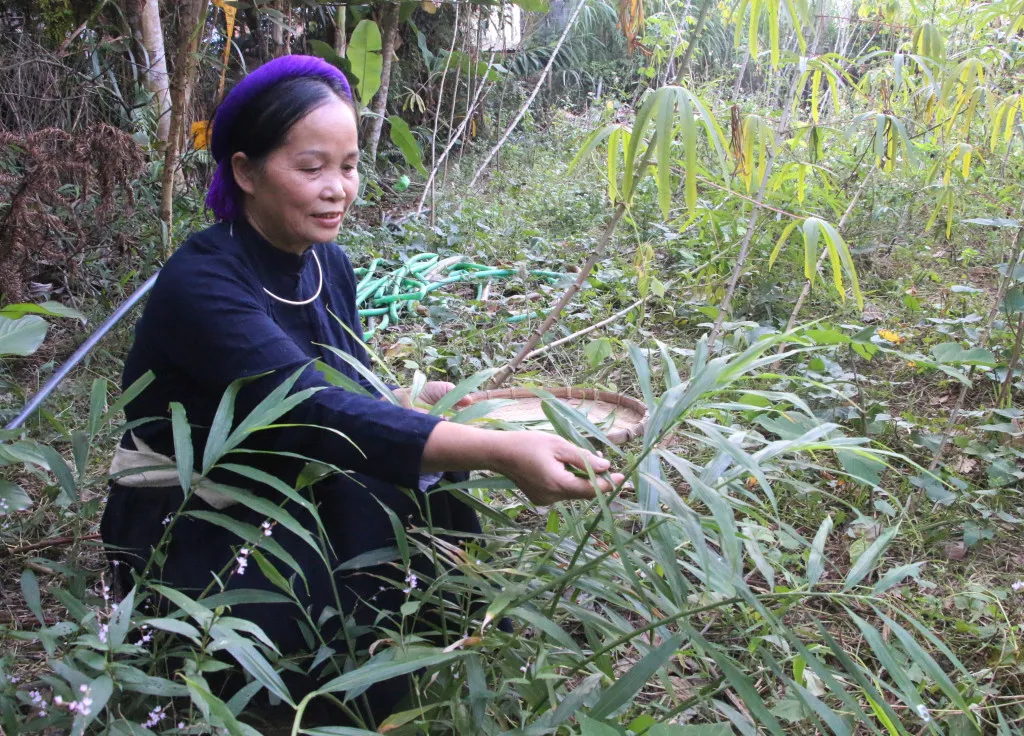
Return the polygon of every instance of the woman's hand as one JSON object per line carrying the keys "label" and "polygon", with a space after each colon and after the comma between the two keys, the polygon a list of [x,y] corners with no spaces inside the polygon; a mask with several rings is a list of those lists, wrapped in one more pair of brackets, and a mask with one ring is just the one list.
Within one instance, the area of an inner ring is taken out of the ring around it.
{"label": "woman's hand", "polygon": [[[595,494],[591,479],[573,473],[566,466],[577,468],[585,474],[588,462],[594,473],[600,476],[610,469],[610,462],[555,435],[534,431],[500,432],[499,448],[494,469],[514,482],[535,505],[546,505],[562,500],[594,498]],[[608,478],[598,478],[598,484],[603,493],[609,491],[624,480],[623,474],[615,473]]]}
{"label": "woman's hand", "polygon": [[[454,383],[440,381],[430,381],[425,384],[418,397],[417,403],[432,406],[456,387]],[[399,388],[392,391],[405,408],[422,410],[421,406],[413,406],[411,399],[411,390],[407,388]],[[465,397],[455,404],[455,408],[459,409],[469,406],[472,402],[471,398]]]}
{"label": "woman's hand", "polygon": [[[433,429],[424,448],[422,472],[469,470],[493,470],[512,480],[534,504],[544,505],[563,500],[593,498],[594,489],[589,478],[576,476],[567,466],[586,472],[587,463],[598,475],[608,472],[610,462],[555,435],[532,431],[509,432],[481,429],[444,421]],[[616,473],[597,480],[601,491],[608,491],[623,481],[624,475]]]}

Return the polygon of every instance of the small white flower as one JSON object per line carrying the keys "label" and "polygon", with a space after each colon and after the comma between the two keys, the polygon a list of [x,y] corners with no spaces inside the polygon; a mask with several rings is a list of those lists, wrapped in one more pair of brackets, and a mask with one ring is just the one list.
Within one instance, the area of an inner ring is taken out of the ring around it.
{"label": "small white flower", "polygon": [[58,706],[62,706],[63,704],[63,700],[62,696],[58,695],[55,695],[53,700],[54,704]]}
{"label": "small white flower", "polygon": [[1011,585],[1012,589],[1017,592],[1024,590],[1024,580],[1018,580]]}
{"label": "small white flower", "polygon": [[109,631],[109,626],[106,624],[100,624],[99,628],[98,637],[101,642],[106,644],[107,640]]}
{"label": "small white flower", "polygon": [[169,514],[163,519],[162,524],[162,525],[166,526],[167,525],[171,522],[172,518],[173,517]]}
{"label": "small white flower", "polygon": [[166,706],[162,707],[158,706],[148,713],[148,718],[143,725],[146,728],[153,728],[158,725],[160,721],[164,719],[165,715],[164,711]]}
{"label": "small white flower", "polygon": [[248,562],[249,549],[244,547],[240,550],[239,555],[236,559],[237,565],[235,573],[239,575],[244,575]]}
{"label": "small white flower", "polygon": [[87,693],[88,691],[88,687],[86,684],[82,684],[81,686],[80,684],[79,691],[82,693]]}
{"label": "small white flower", "polygon": [[926,723],[931,721],[931,717],[929,712],[927,708],[924,704],[917,704],[917,712],[922,721]]}
{"label": "small white flower", "polygon": [[186,726],[187,725],[183,722],[179,722],[177,725],[177,727],[179,730],[183,730]]}
{"label": "small white flower", "polygon": [[272,524],[268,521],[264,521],[261,526],[264,536],[268,537],[272,536]]}
{"label": "small white flower", "polygon": [[402,591],[407,594],[417,587],[418,583],[418,579],[415,573],[411,572],[406,576],[405,581],[407,584],[409,586]]}

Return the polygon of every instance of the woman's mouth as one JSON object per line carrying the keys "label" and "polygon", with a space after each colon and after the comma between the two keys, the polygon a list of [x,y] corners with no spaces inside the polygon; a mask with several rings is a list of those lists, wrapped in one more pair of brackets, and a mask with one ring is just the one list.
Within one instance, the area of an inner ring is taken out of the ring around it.
{"label": "woman's mouth", "polygon": [[320,225],[326,228],[336,227],[340,224],[343,214],[342,212],[332,212],[312,215]]}

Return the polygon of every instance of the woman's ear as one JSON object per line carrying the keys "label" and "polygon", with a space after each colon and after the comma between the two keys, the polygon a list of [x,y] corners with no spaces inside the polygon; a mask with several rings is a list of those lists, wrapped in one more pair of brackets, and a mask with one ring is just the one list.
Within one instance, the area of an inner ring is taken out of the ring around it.
{"label": "woman's ear", "polygon": [[231,158],[231,162],[234,178],[240,189],[245,193],[249,195],[253,195],[255,191],[255,178],[257,174],[256,167],[246,154],[242,152],[235,152]]}

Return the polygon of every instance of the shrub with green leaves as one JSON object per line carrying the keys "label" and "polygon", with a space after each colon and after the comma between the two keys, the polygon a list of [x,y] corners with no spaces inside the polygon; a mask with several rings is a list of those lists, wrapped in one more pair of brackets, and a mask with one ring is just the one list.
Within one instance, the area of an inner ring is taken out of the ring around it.
{"label": "shrub with green leaves", "polygon": [[[72,574],[49,591],[68,612],[57,621],[43,620],[37,576],[27,570],[21,589],[40,624],[5,636],[38,642],[46,653],[46,668],[35,683],[5,683],[0,703],[5,730],[29,733],[51,727],[76,733],[260,733],[248,707],[257,693],[270,693],[292,717],[292,733],[326,734],[388,733],[675,734],[817,731],[838,733],[981,732],[982,684],[938,637],[905,609],[897,592],[917,570],[888,564],[886,553],[900,526],[874,528],[851,566],[837,549],[833,515],[823,512],[817,528],[800,528],[789,522],[785,506],[798,497],[827,494],[815,480],[827,472],[857,479],[865,465],[883,469],[901,460],[822,420],[789,381],[769,371],[779,343],[790,343],[782,358],[823,350],[794,334],[752,339],[736,336],[736,350],[712,357],[702,342],[685,366],[671,347],[628,348],[651,420],[641,443],[621,448],[608,443],[601,427],[567,405],[548,399],[543,406],[552,428],[575,443],[600,445],[628,475],[629,485],[585,503],[557,505],[541,513],[522,505],[504,479],[481,477],[446,489],[476,506],[486,518],[485,534],[453,545],[432,528],[410,533],[395,521],[397,545],[342,564],[346,571],[390,563],[407,600],[392,617],[381,617],[371,651],[353,653],[322,639],[317,663],[329,663],[320,689],[296,703],[280,672],[295,667],[257,627],[232,615],[232,606],[297,600],[293,587],[301,577],[264,529],[235,524],[241,565],[254,561],[281,592],[210,589],[195,599],[143,579],[122,601],[114,601],[101,581],[88,589]],[[247,434],[267,430],[303,396],[287,381],[246,417],[232,421],[234,386],[225,396],[201,464],[204,472],[223,466],[266,483],[286,499],[304,500],[311,474],[296,489],[245,470],[244,455],[234,452]],[[360,719],[359,695],[368,685],[399,675],[413,677],[412,701],[382,724],[363,722],[364,729],[307,726],[312,702],[330,702],[349,718]],[[193,492],[188,422],[177,406],[172,413],[184,499]],[[210,674],[229,666],[244,671],[249,684],[225,700],[212,690]],[[429,555],[438,573],[432,580],[408,575],[415,555]],[[438,411],[444,411],[490,376],[488,371],[465,380]],[[261,500],[269,524],[297,524],[279,505]],[[425,639],[414,624],[439,609],[435,639]],[[487,603],[482,610],[452,604],[469,594]],[[464,410],[456,420],[486,421],[479,406]],[[512,636],[498,630],[496,620],[508,616],[517,627]],[[256,497],[239,489],[217,486],[246,504]],[[857,517],[857,508],[839,496],[829,502]],[[308,529],[308,544],[320,544],[318,529]],[[159,596],[166,608],[159,614],[150,606]]]}

